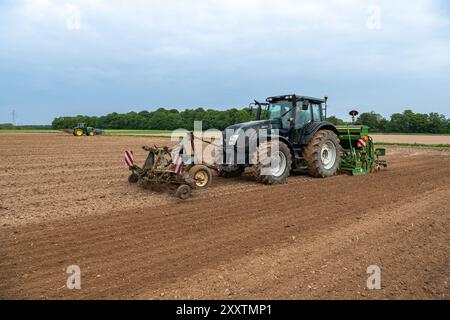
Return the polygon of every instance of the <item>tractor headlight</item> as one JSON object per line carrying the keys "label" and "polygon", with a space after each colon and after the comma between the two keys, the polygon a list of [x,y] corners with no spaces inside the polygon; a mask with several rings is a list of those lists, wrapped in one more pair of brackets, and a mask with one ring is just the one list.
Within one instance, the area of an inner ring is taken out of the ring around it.
{"label": "tractor headlight", "polygon": [[239,134],[234,134],[230,137],[229,141],[229,145],[233,146],[236,145],[237,141],[239,137]]}

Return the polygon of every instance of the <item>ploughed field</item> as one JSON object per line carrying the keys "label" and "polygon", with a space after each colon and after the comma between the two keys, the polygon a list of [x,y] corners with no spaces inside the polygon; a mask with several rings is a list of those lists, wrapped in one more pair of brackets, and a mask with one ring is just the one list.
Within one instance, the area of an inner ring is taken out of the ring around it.
{"label": "ploughed field", "polygon": [[[221,299],[344,299],[348,298],[367,299],[449,299],[450,290],[450,150],[387,147],[388,169],[376,174],[355,177],[342,175],[323,180],[301,175],[289,177],[287,184],[275,186],[259,185],[247,176],[229,180],[214,177],[213,185],[206,191],[195,191],[190,199],[182,202],[166,192],[127,184],[128,171],[123,162],[123,150],[133,148],[138,162],[142,162],[147,154],[139,147],[144,144],[171,144],[170,140],[147,137],[77,137],[57,134],[1,134],[0,143],[0,298],[36,299],[87,299],[91,298],[152,299],[216,298]],[[69,290],[66,286],[67,277],[66,268],[71,265],[79,265],[81,272],[81,290]],[[367,290],[367,268],[372,265],[381,267],[381,290]]]}
{"label": "ploughed field", "polygon": [[390,143],[416,144],[441,145],[450,145],[450,135],[425,135],[403,134],[404,135],[398,134],[374,134],[372,136],[375,142]]}

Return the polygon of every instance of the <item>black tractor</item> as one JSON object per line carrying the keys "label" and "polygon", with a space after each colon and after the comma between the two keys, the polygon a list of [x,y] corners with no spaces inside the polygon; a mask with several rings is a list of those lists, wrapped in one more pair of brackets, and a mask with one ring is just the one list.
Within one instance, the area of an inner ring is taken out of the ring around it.
{"label": "black tractor", "polygon": [[[277,184],[284,183],[291,172],[308,172],[311,176],[324,178],[335,175],[340,165],[341,148],[337,129],[333,124],[326,122],[327,96],[323,99],[296,95],[285,95],[267,98],[265,103],[256,101],[249,106],[251,112],[256,111],[256,121],[232,125],[224,131],[222,158],[219,163],[219,175],[223,177],[239,177],[244,171],[248,167],[258,181],[267,184]],[[278,148],[273,147],[275,138],[278,142]],[[262,135],[266,135],[263,139]]]}

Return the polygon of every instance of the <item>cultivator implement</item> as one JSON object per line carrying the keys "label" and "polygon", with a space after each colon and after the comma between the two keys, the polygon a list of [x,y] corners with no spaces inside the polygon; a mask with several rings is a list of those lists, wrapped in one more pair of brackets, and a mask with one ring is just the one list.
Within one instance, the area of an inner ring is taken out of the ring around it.
{"label": "cultivator implement", "polygon": [[[125,151],[125,162],[131,171],[128,181],[131,183],[136,183],[140,181],[152,185],[167,185],[176,187],[176,196],[182,199],[187,199],[191,194],[192,189],[200,190],[205,189],[211,184],[212,178],[211,170],[205,165],[201,164],[197,164],[194,146],[192,142],[194,138],[191,132],[176,146],[173,149],[166,146],[160,147],[155,145],[151,147],[145,146],[141,147],[149,153],[143,167],[134,164],[134,157],[132,151]],[[183,147],[190,144],[191,148],[191,155],[184,154]]]}
{"label": "cultivator implement", "polygon": [[375,148],[373,140],[369,135],[369,128],[366,126],[341,126],[336,128],[338,129],[341,148],[341,158],[340,171],[349,172],[354,175],[360,175],[370,173],[379,172],[382,167],[387,167],[387,161],[379,158],[380,156],[384,156],[386,153],[385,149],[381,148]]}

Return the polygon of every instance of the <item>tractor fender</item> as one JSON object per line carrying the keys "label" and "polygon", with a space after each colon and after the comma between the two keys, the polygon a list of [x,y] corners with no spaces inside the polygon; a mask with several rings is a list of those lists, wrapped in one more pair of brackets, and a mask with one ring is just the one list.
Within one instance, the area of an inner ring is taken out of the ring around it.
{"label": "tractor fender", "polygon": [[310,122],[304,127],[302,136],[300,140],[300,144],[303,145],[308,145],[313,136],[320,130],[328,130],[332,131],[338,135],[339,135],[337,128],[332,124],[327,122]]}
{"label": "tractor fender", "polygon": [[[265,137],[266,140],[264,141],[269,141],[279,139],[277,140],[287,145],[291,152],[293,159],[295,156],[295,154],[293,145],[291,141],[287,138],[277,134],[278,135],[276,135],[271,132],[268,132],[270,133],[266,136]],[[249,149],[248,138],[246,141],[246,152],[250,151]],[[259,146],[261,141],[259,140],[261,139],[257,139],[257,146]]]}
{"label": "tractor fender", "polygon": [[294,160],[295,156],[294,148],[291,142],[285,137],[278,135],[272,135],[267,137],[267,141],[271,141],[273,139],[279,139],[277,140],[287,145],[291,152],[292,157]]}

